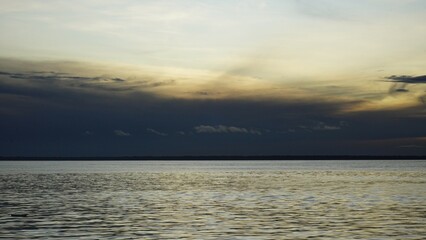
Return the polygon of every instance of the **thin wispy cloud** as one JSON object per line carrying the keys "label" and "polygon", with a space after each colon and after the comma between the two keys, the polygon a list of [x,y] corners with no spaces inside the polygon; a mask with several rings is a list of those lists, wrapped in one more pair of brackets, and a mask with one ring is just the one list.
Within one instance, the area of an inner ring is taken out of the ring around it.
{"label": "thin wispy cloud", "polygon": [[416,145],[403,145],[398,147],[402,148],[425,148],[426,146]]}
{"label": "thin wispy cloud", "polygon": [[41,85],[41,84],[56,85],[61,87],[74,88],[89,89],[111,91],[134,91],[159,87],[174,84],[174,80],[169,80],[165,81],[159,80],[158,81],[152,80],[144,80],[143,77],[134,77],[129,79],[125,79],[120,77],[104,75],[93,76],[83,75],[76,75],[64,72],[40,71],[35,72],[0,72],[0,75],[13,79],[15,79],[36,82]]}
{"label": "thin wispy cloud", "polygon": [[327,0],[318,0],[314,1],[304,0],[297,0],[293,2],[295,2],[296,6],[300,13],[310,17],[326,20],[335,21],[346,21],[353,20],[355,17],[350,15],[353,14],[353,5],[352,8],[352,12],[350,6],[355,4],[351,2],[347,2],[343,3],[341,1]]}
{"label": "thin wispy cloud", "polygon": [[195,126],[194,129],[197,133],[240,133],[249,134],[262,135],[261,131],[252,129],[249,129],[241,127],[230,126],[220,125],[210,126],[212,125],[198,125],[200,126]]}
{"label": "thin wispy cloud", "polygon": [[159,136],[168,136],[168,134],[163,132],[161,132],[151,128],[147,128],[146,130],[150,133],[152,133]]}
{"label": "thin wispy cloud", "polygon": [[131,135],[129,132],[126,132],[122,130],[114,130],[114,134],[117,136],[122,137],[127,137]]}

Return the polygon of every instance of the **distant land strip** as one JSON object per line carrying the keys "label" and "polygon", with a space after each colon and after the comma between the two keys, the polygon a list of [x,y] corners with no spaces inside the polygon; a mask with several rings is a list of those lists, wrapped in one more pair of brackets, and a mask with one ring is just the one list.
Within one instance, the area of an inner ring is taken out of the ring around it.
{"label": "distant land strip", "polygon": [[178,161],[200,161],[207,160],[211,161],[216,160],[227,160],[231,161],[240,160],[426,160],[426,156],[422,155],[401,156],[379,155],[250,155],[246,156],[242,155],[223,155],[195,156],[190,155],[186,156],[113,156],[105,157],[99,156],[93,157],[56,157],[48,156],[50,157],[36,156],[0,156],[0,161],[39,161],[43,160],[50,161],[103,161],[115,161],[119,160],[134,161],[152,161],[150,160],[161,161],[175,160]]}

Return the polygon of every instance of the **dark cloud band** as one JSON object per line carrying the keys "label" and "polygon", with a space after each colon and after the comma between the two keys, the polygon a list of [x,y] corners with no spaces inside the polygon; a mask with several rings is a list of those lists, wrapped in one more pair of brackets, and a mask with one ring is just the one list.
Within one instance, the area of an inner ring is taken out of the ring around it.
{"label": "dark cloud band", "polygon": [[[164,84],[174,85],[173,81],[168,82],[163,79],[148,79],[135,84],[126,77],[109,75],[99,72],[95,74],[87,74],[59,69],[56,71],[0,71],[0,123],[1,131],[0,140],[1,146],[0,155],[58,155],[62,156],[83,155],[215,155],[238,154],[242,155],[275,154],[365,154],[378,153],[382,154],[407,153],[402,151],[425,151],[421,148],[402,148],[397,146],[406,145],[425,145],[421,142],[426,133],[424,122],[425,115],[423,107],[383,111],[370,111],[351,113],[345,113],[344,109],[350,109],[362,101],[338,101],[332,98],[326,101],[317,100],[312,97],[295,99],[290,97],[257,99],[246,97],[230,98],[190,99],[162,96],[146,89]],[[359,144],[372,139],[392,139],[401,137],[412,140],[401,143],[397,141],[371,144]],[[399,91],[409,78],[397,76],[387,79],[399,85],[394,91]],[[416,77],[414,82],[421,82],[421,78]],[[220,84],[216,86],[220,92]]]}
{"label": "dark cloud band", "polygon": [[393,75],[385,78],[392,82],[404,83],[411,84],[422,84],[426,83],[426,75],[419,76],[401,75]]}

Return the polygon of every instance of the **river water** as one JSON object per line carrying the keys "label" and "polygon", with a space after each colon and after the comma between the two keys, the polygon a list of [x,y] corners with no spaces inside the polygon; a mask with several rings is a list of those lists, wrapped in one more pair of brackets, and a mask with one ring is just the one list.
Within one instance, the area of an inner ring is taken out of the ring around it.
{"label": "river water", "polygon": [[0,161],[0,239],[308,239],[426,239],[426,161],[403,160],[393,161],[89,161]]}

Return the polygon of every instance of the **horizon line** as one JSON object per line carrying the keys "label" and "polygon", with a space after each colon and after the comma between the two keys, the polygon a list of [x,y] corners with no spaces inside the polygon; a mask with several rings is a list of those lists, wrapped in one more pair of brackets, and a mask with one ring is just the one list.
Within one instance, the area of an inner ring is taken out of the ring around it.
{"label": "horizon line", "polygon": [[426,160],[426,155],[173,155],[169,156],[163,155],[139,155],[129,156],[123,155],[125,156],[0,156],[0,161],[17,160],[47,160],[51,161],[58,160],[84,160],[88,161],[93,160],[167,160],[225,160],[233,161],[231,160]]}

